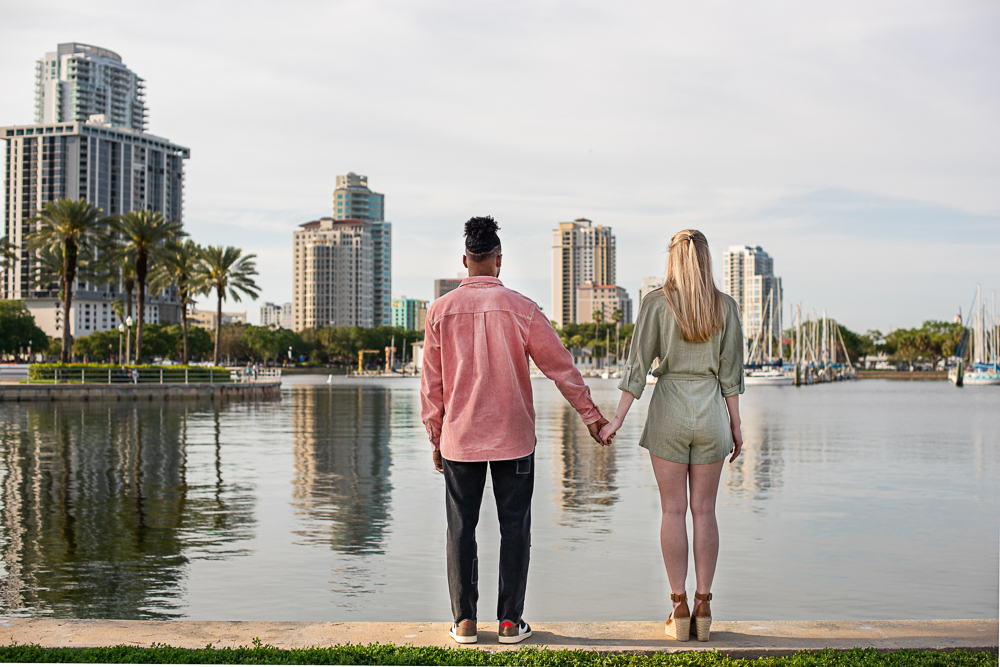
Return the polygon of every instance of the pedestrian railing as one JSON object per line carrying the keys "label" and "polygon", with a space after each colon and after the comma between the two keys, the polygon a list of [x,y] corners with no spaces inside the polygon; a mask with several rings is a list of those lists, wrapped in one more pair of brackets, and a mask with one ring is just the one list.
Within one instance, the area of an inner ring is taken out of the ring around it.
{"label": "pedestrian railing", "polygon": [[184,384],[207,383],[231,383],[244,381],[229,369],[218,367],[120,367],[69,366],[56,368],[31,366],[21,382],[28,384]]}
{"label": "pedestrian railing", "polygon": [[282,372],[280,368],[247,369],[246,367],[230,367],[226,369],[232,373],[233,382],[250,383],[269,382],[267,383],[280,382]]}
{"label": "pedestrian railing", "polygon": [[25,364],[0,364],[0,382],[18,382],[26,380],[28,376],[29,365]]}

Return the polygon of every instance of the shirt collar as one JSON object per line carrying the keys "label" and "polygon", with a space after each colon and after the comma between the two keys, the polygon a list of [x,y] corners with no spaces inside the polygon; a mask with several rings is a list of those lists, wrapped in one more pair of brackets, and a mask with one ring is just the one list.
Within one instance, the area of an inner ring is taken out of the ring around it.
{"label": "shirt collar", "polygon": [[478,276],[474,277],[470,277],[463,279],[460,285],[461,287],[468,286],[502,286],[502,282],[498,278],[490,276]]}

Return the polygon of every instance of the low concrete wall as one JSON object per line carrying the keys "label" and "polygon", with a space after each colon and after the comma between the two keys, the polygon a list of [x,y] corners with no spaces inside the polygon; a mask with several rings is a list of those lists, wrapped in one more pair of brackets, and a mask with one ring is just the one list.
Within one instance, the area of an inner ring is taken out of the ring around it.
{"label": "low concrete wall", "polygon": [[34,385],[24,384],[0,386],[0,402],[81,401],[173,401],[189,399],[268,399],[280,396],[280,382],[254,383],[200,383],[184,384],[180,383],[148,384],[67,384],[63,385],[41,384]]}
{"label": "low concrete wall", "polygon": [[[998,619],[899,621],[763,621],[713,622],[709,642],[679,642],[664,637],[663,622],[577,622],[549,623],[532,620],[533,635],[522,644],[498,644],[496,622],[478,623],[479,643],[467,647],[491,651],[515,650],[524,645],[569,650],[582,649],[604,653],[649,655],[686,651],[717,651],[729,657],[751,659],[760,657],[790,655],[801,650],[846,649],[873,647],[881,651],[905,649],[949,651],[957,650],[997,652]],[[266,644],[285,649],[344,644],[383,644],[458,647],[448,636],[449,623],[386,622],[166,621],[39,619],[0,618],[0,633],[6,642],[54,647],[85,647],[125,645],[144,646],[157,642],[180,648],[251,646],[255,638]]]}
{"label": "low concrete wall", "polygon": [[880,379],[903,380],[947,380],[947,371],[892,371],[870,370],[858,370],[857,375],[857,379]]}

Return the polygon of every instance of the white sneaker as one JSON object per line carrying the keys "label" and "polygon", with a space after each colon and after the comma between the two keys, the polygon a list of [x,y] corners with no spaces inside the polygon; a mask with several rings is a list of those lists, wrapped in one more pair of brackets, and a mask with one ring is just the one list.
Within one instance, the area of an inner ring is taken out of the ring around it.
{"label": "white sneaker", "polygon": [[472,620],[463,620],[453,624],[449,634],[457,643],[464,644],[470,644],[477,643],[477,629],[476,622]]}
{"label": "white sneaker", "polygon": [[518,643],[531,636],[532,632],[530,626],[521,619],[517,624],[507,621],[502,621],[499,626],[498,635],[499,642],[503,644],[509,644]]}

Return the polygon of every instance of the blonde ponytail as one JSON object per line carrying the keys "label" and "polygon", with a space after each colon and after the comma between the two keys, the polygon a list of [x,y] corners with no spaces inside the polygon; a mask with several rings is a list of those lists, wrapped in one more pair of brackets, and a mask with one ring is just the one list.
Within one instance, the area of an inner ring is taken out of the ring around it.
{"label": "blonde ponytail", "polygon": [[694,343],[706,342],[721,330],[724,321],[723,317],[721,292],[716,287],[712,273],[711,257],[706,237],[698,230],[682,230],[673,236],[669,248],[666,282],[663,289],[673,313],[681,328],[682,340]]}

